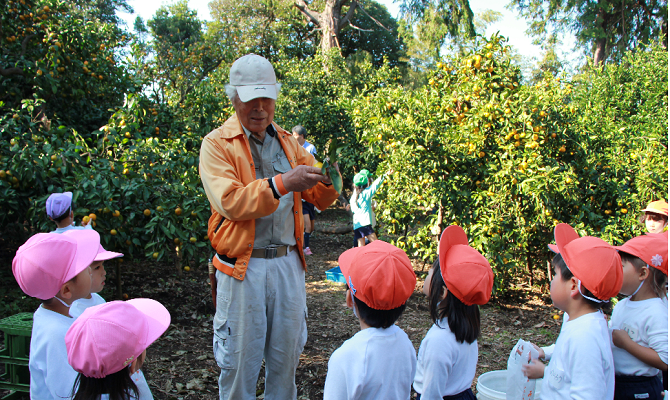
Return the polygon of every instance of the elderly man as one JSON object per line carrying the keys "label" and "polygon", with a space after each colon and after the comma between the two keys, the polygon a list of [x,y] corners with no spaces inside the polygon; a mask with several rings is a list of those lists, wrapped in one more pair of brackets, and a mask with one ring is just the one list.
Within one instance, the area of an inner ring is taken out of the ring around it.
{"label": "elderly man", "polygon": [[235,110],[235,115],[205,137],[200,152],[200,175],[213,212],[209,220],[208,235],[217,254],[212,261],[216,269],[216,308],[213,345],[216,361],[222,370],[219,379],[220,399],[248,400],[256,398],[256,385],[263,358],[266,360],[265,400],[296,399],[295,371],[307,337],[306,323],[305,260],[302,248],[303,226],[301,197],[325,210],[339,195],[330,184],[330,179],[313,165],[317,162],[289,133],[272,122],[279,88],[273,67],[265,58],[250,53],[235,61],[230,69],[230,85],[225,86]]}

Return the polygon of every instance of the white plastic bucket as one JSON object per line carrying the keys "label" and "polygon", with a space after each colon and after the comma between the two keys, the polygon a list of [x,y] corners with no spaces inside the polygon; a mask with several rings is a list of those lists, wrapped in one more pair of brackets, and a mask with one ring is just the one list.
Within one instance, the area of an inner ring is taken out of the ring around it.
{"label": "white plastic bucket", "polygon": [[499,370],[497,371],[493,371],[487,372],[479,376],[478,378],[476,387],[478,400],[506,400],[507,378],[506,379],[507,370]]}
{"label": "white plastic bucket", "polygon": [[[506,376],[507,372],[506,370],[499,370],[487,372],[479,376],[476,387],[478,400],[506,400],[507,380]],[[536,384],[535,399],[539,399],[539,395],[542,384],[542,379],[537,379]]]}

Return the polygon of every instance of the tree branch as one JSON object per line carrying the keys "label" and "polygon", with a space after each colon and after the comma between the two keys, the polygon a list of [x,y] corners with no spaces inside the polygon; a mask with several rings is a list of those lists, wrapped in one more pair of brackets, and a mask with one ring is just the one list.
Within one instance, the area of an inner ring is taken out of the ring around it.
{"label": "tree branch", "polygon": [[392,33],[392,31],[388,28],[386,27],[380,22],[371,16],[370,15],[364,8],[363,6],[359,4],[358,6],[364,13],[366,15],[372,20],[379,26],[384,29],[390,33]]}
{"label": "tree branch", "polygon": [[21,57],[25,55],[26,49],[27,44],[30,39],[36,35],[34,34],[30,34],[32,35],[27,35],[23,40],[21,44],[22,52],[21,50],[20,57]]}
{"label": "tree branch", "polygon": [[295,0],[294,6],[313,23],[318,26],[320,17],[321,17],[321,13],[316,12],[311,10],[307,8],[307,5],[304,0]]}
{"label": "tree branch", "polygon": [[350,26],[355,29],[360,30],[358,31],[370,32],[374,32],[374,30],[370,29],[365,29],[358,27],[352,23],[350,21],[349,26]]}
{"label": "tree branch", "polygon": [[19,75],[25,75],[22,69],[18,68],[11,68],[5,69],[0,67],[0,75],[4,76]]}
{"label": "tree branch", "polygon": [[339,24],[339,30],[342,30],[350,20],[352,18],[355,11],[357,7],[359,7],[358,1],[353,1],[348,10],[347,13],[344,18],[342,18]]}

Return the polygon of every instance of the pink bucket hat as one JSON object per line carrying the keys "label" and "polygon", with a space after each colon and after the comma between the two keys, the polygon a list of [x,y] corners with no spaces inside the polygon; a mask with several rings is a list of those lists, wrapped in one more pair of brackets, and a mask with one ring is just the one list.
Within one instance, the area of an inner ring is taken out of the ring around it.
{"label": "pink bucket hat", "polygon": [[122,253],[114,252],[106,250],[100,245],[98,251],[97,255],[95,257],[94,261],[106,261],[115,258],[119,257],[123,257],[125,255]]}
{"label": "pink bucket hat", "polygon": [[50,195],[46,202],[46,212],[49,217],[54,219],[61,216],[71,207],[72,203],[72,199],[73,195],[72,192],[65,192],[63,193],[54,193]]}
{"label": "pink bucket hat", "polygon": [[27,295],[44,300],[52,299],[58,293],[62,286],[86,268],[93,262],[100,244],[100,236],[95,230],[70,230],[63,234],[49,233],[39,233],[33,236],[19,248],[12,262],[12,272],[20,287]]}
{"label": "pink bucket hat", "polygon": [[132,363],[142,352],[165,332],[170,325],[171,317],[166,308],[160,303],[151,299],[139,298],[127,301],[115,301],[88,308],[77,318],[69,329],[65,337],[68,360],[73,369],[90,378],[101,378],[119,371]]}

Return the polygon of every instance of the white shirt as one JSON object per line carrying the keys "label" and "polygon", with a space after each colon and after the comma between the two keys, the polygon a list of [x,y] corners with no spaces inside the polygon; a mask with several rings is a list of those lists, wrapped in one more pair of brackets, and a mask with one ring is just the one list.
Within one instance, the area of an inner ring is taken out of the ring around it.
{"label": "white shirt", "polygon": [[316,147],[312,144],[306,141],[305,142],[302,146],[304,148],[311,154],[316,157],[317,151]]}
{"label": "white shirt", "polygon": [[41,306],[34,312],[30,349],[29,365],[30,375],[30,399],[51,400],[57,400],[70,399],[75,381],[78,374],[68,363],[65,341],[65,336],[74,319],[46,309]]}
{"label": "white shirt", "polygon": [[611,340],[608,328],[603,314],[599,311],[584,315],[576,319],[565,322],[557,340],[551,360],[545,370],[540,396],[542,400],[557,400],[574,399],[593,400],[614,399],[614,368],[610,344]]}
{"label": "white shirt", "polygon": [[378,328],[368,328],[360,331],[351,338],[343,343],[341,347],[334,351],[329,360],[324,392],[324,400],[346,400],[362,399],[409,400],[412,380],[414,376],[416,367],[416,355],[415,350],[406,333],[398,326],[394,325],[386,329]]}
{"label": "white shirt", "polygon": [[454,334],[449,327],[447,317],[439,321],[439,327],[435,323],[427,333],[419,348],[416,372],[413,385],[416,392],[421,394],[421,400],[440,400],[445,396],[458,394],[471,387],[475,375],[478,356],[478,345],[476,340],[470,344],[466,342],[459,343],[456,339]]}
{"label": "white shirt", "polygon": [[84,298],[74,301],[70,308],[69,312],[72,317],[75,318],[79,317],[83,312],[87,308],[98,305],[105,304],[106,302],[99,294],[95,293],[91,293],[91,298],[89,299]]}
{"label": "white shirt", "polygon": [[88,229],[93,229],[92,224],[88,224],[84,226],[76,226],[75,227],[74,222],[70,225],[62,228],[58,228],[51,232],[52,233],[56,233],[61,234],[65,232],[73,229],[77,230]]}
{"label": "white shirt", "polygon": [[[668,360],[668,311],[667,306],[661,298],[655,298],[639,301],[631,301],[629,297],[618,302],[613,311],[610,326],[614,329],[620,329],[626,331],[633,341],[638,344],[656,351],[662,361],[667,364]],[[625,350],[612,345],[612,350],[616,375],[653,376],[658,374],[659,370],[641,361]]]}

